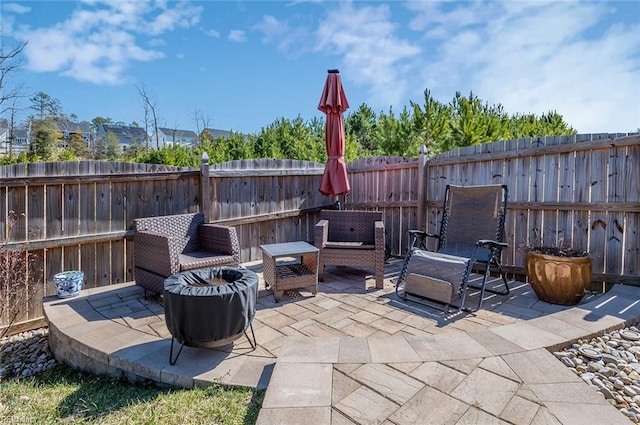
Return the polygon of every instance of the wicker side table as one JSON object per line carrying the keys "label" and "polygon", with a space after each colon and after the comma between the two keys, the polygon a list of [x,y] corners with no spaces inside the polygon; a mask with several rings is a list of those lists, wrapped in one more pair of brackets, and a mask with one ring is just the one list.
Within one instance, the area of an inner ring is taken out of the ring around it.
{"label": "wicker side table", "polygon": [[[288,290],[306,287],[310,289],[313,295],[317,295],[318,267],[318,248],[305,242],[294,242],[260,245],[263,255],[263,275],[266,285],[272,288],[276,303],[281,299],[284,292]],[[286,257],[291,261],[291,257],[300,259],[296,262],[288,261],[283,261]]]}

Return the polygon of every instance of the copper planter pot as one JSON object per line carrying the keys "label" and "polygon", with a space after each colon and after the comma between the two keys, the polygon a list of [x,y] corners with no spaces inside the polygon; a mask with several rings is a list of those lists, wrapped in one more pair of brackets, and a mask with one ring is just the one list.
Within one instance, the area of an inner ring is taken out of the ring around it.
{"label": "copper planter pot", "polygon": [[591,284],[592,274],[592,259],[588,257],[561,257],[529,252],[526,258],[526,270],[532,287],[537,296],[542,300],[550,303],[564,305],[575,305],[580,301]]}

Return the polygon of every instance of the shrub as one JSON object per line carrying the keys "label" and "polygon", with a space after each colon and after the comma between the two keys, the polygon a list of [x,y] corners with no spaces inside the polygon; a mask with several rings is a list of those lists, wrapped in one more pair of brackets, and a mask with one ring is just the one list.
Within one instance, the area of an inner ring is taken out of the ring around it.
{"label": "shrub", "polygon": [[13,236],[16,223],[25,216],[10,210],[7,216],[6,225],[0,242],[0,323],[5,326],[0,328],[0,338],[8,334],[12,326],[22,314],[29,310],[32,291],[30,289],[36,287],[39,281],[39,274],[36,268],[37,259],[35,254],[29,252],[27,243],[17,246],[10,246],[10,241]]}

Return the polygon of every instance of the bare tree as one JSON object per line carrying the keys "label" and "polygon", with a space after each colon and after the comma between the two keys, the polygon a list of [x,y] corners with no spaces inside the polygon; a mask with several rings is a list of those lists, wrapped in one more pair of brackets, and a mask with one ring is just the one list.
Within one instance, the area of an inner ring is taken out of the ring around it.
{"label": "bare tree", "polygon": [[[144,127],[147,134],[148,135],[149,123],[151,118],[153,127],[156,144],[156,149],[159,149],[158,120],[156,112],[157,103],[155,98],[148,90],[144,84],[139,85],[135,85],[138,92],[142,99],[144,110]],[[146,148],[149,149],[148,142],[148,137],[147,135],[147,144]]]}
{"label": "bare tree", "polygon": [[17,110],[16,106],[16,102],[18,98],[16,97],[11,100],[12,105],[6,109],[10,110],[10,114],[9,139],[8,154],[10,158],[13,157],[13,150],[14,146],[13,145],[15,138],[15,115]]}
{"label": "bare tree", "polygon": [[204,116],[201,110],[195,109],[193,115],[196,125],[196,132],[198,136],[198,142],[200,143],[202,140],[202,136],[201,132],[208,128],[210,124],[211,118],[208,116]]}
{"label": "bare tree", "polygon": [[9,79],[12,73],[17,72],[21,66],[21,62],[19,56],[26,46],[26,42],[19,43],[18,45],[5,53],[3,37],[0,31],[0,114],[4,113],[11,108],[11,106],[5,107],[4,104],[21,96],[22,86],[21,84],[14,87],[8,88]]}

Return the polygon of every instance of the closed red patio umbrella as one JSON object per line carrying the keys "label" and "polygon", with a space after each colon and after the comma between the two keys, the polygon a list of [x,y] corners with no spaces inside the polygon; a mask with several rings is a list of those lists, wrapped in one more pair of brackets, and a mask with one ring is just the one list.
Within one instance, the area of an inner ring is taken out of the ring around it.
{"label": "closed red patio umbrella", "polygon": [[347,195],[350,189],[344,157],[345,147],[345,136],[343,114],[349,107],[343,88],[338,70],[328,70],[328,74],[319,104],[317,108],[326,114],[326,127],[325,144],[328,158],[319,190],[325,195],[332,196]]}

